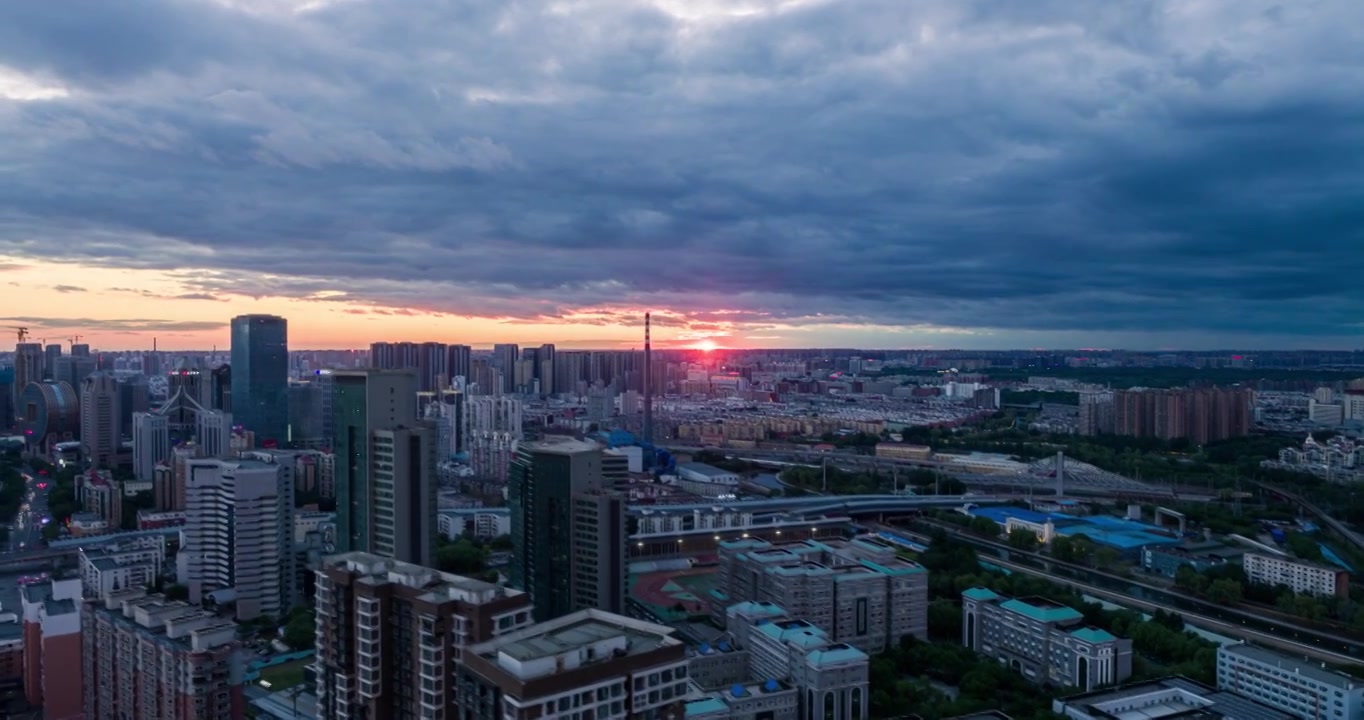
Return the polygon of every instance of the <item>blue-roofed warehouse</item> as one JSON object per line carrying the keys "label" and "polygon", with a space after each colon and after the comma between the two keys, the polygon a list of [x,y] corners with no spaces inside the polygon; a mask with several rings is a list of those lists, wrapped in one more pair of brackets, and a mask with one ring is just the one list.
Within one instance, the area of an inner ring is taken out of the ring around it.
{"label": "blue-roofed warehouse", "polygon": [[1006,528],[1013,519],[1015,526],[1021,525],[1038,533],[1040,539],[1054,537],[1072,538],[1083,535],[1098,545],[1112,548],[1130,560],[1140,560],[1142,548],[1156,546],[1179,546],[1181,539],[1154,525],[1110,516],[1078,516],[1059,513],[1046,513],[1022,508],[1006,507],[981,507],[970,509],[970,516],[988,518]]}

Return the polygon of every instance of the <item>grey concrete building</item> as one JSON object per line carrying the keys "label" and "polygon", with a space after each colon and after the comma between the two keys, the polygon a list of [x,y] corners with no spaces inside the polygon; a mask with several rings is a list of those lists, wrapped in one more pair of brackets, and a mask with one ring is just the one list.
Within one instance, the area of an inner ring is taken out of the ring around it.
{"label": "grey concrete building", "polygon": [[1040,597],[1013,599],[1001,596],[985,588],[970,588],[962,592],[963,612],[962,642],[965,646],[987,657],[993,658],[1022,674],[1030,682],[1045,686],[1078,688],[1084,690],[1119,683],[1132,675],[1132,640],[1117,637],[1099,628],[1087,625],[1079,611]]}

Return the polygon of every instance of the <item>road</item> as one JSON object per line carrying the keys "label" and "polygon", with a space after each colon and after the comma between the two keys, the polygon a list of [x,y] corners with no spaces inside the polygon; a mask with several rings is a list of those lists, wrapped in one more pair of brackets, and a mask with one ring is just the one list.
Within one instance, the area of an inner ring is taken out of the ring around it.
{"label": "road", "polygon": [[47,478],[32,473],[31,470],[25,469],[23,475],[26,485],[26,499],[14,521],[6,549],[6,553],[15,553],[37,549],[42,538],[42,520],[48,516],[49,509],[47,503],[48,490],[46,486],[48,482]]}

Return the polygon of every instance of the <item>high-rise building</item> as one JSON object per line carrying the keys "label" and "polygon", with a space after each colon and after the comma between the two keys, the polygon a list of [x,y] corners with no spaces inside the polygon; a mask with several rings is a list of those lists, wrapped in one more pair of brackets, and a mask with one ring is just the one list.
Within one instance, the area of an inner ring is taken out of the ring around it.
{"label": "high-rise building", "polygon": [[484,642],[530,624],[529,596],[500,586],[362,552],[352,552],[324,558],[316,574],[315,606],[317,621],[315,668],[317,677],[318,717],[337,718],[455,717],[446,709],[455,706],[455,675],[464,646]]}
{"label": "high-rise building", "polygon": [[1196,388],[1163,390],[1135,389],[1114,392],[1115,430],[1117,434],[1140,437],[1157,437],[1168,440],[1186,438],[1199,445],[1249,434],[1254,396],[1253,391],[1245,388]]}
{"label": "high-rise building", "polygon": [[98,370],[96,359],[89,356],[66,355],[55,358],[53,367],[49,372],[53,380],[63,381],[77,388],[81,387],[85,378]]}
{"label": "high-rise building", "polygon": [[98,372],[86,378],[81,386],[81,441],[86,457],[95,467],[113,469],[118,463],[118,456],[121,446],[120,419],[120,405],[121,395],[118,382],[110,372]]}
{"label": "high-rise building", "polygon": [[538,620],[547,620],[590,607],[615,612],[622,612],[626,587],[626,546],[625,499],[611,492],[605,477],[603,448],[595,443],[564,437],[556,437],[542,441],[521,444],[509,472],[508,492],[513,550],[511,585],[530,593]]}
{"label": "high-rise building", "polygon": [[29,384],[42,381],[44,377],[44,357],[42,345],[38,343],[21,343],[16,344],[14,359],[14,370],[13,401],[16,413],[22,413],[20,397]]}
{"label": "high-rise building", "polygon": [[229,456],[232,438],[233,418],[231,414],[221,411],[205,409],[198,413],[196,439],[204,457],[216,458]]}
{"label": "high-rise building", "polygon": [[119,378],[119,385],[120,399],[119,405],[120,417],[120,435],[127,437],[133,437],[134,433],[133,417],[135,413],[148,412],[150,408],[150,393],[146,377],[139,375],[131,375]]}
{"label": "high-rise building", "polygon": [[225,364],[219,366],[211,371],[210,390],[210,409],[220,410],[231,413],[232,409],[231,396],[231,364]]}
{"label": "high-rise building", "polygon": [[333,385],[335,480],[337,503],[337,548],[339,552],[361,551],[423,565],[431,565],[436,524],[436,476],[437,434],[433,423],[417,420],[417,379],[411,370],[349,370],[333,372]]}
{"label": "high-rise building", "polygon": [[80,395],[70,384],[59,381],[31,382],[21,394],[17,411],[19,429],[31,446],[45,453],[55,443],[75,440],[80,430]]}
{"label": "high-rise building", "polygon": [[502,393],[512,393],[516,391],[515,383],[516,379],[516,365],[520,358],[520,351],[517,344],[495,344],[493,350],[493,366],[502,373],[503,380]]}
{"label": "high-rise building", "polygon": [[672,628],[590,608],[514,631],[464,649],[458,675],[456,717],[513,720],[578,717],[681,720],[689,679],[686,644],[674,637]]}
{"label": "high-rise building", "polygon": [[74,357],[91,357],[91,352],[89,344],[81,343],[72,344],[70,355]]}
{"label": "high-rise building", "polygon": [[447,354],[446,369],[450,387],[454,386],[453,378],[462,377],[468,381],[472,380],[471,348],[467,345],[447,345]]}
{"label": "high-rise building", "polygon": [[252,460],[191,460],[187,467],[185,541],[177,559],[181,567],[180,580],[188,585],[190,600],[197,603],[209,598],[220,604],[235,602],[237,619],[248,620],[264,615],[279,618],[295,601],[295,573],[293,547],[293,466]]}
{"label": "high-rise building", "polygon": [[24,691],[29,704],[43,707],[43,717],[55,720],[75,720],[82,717],[82,652],[80,607],[82,584],[80,578],[50,580],[46,583],[25,585],[20,589],[23,621]]}
{"label": "high-rise building", "polygon": [[1115,429],[1115,406],[1112,392],[1082,392],[1078,395],[1080,400],[1078,430],[1079,434],[1088,436],[1114,434]]}
{"label": "high-rise building", "polygon": [[84,715],[86,720],[124,720],[128,718],[157,718],[173,720],[240,720],[246,711],[242,685],[245,666],[236,623],[220,618],[213,612],[135,587],[84,603],[81,620]]}
{"label": "high-rise building", "polygon": [[153,480],[153,474],[157,464],[166,460],[171,456],[171,451],[168,419],[164,416],[156,413],[138,412],[133,414],[133,466],[135,477],[140,481],[145,482]]}
{"label": "high-rise building", "polygon": [[536,351],[538,366],[536,372],[536,376],[540,384],[540,394],[547,396],[552,396],[560,392],[557,387],[555,378],[556,348],[554,344],[544,344]]}
{"label": "high-rise building", "polygon": [[44,362],[43,367],[44,379],[55,379],[54,375],[58,359],[63,357],[62,346],[58,343],[46,345],[44,349]]}
{"label": "high-rise building", "polygon": [[512,397],[492,395],[468,397],[467,406],[469,463],[477,477],[505,483],[509,465],[523,436],[523,406],[520,400]]}
{"label": "high-rise building", "polygon": [[9,429],[16,418],[15,403],[17,396],[14,386],[15,378],[13,367],[0,367],[0,429]]}
{"label": "high-rise building", "polygon": [[275,442],[282,443],[287,441],[288,419],[288,390],[289,368],[287,334],[287,321],[281,317],[269,315],[243,315],[231,319],[231,387],[233,414],[238,423],[254,433],[257,443]]}

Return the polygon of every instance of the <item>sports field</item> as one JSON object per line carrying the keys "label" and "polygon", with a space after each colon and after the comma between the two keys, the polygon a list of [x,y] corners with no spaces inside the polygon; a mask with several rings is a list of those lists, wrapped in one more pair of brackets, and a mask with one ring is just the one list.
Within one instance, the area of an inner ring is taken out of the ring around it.
{"label": "sports field", "polygon": [[[679,619],[695,614],[705,613],[708,609],[709,592],[718,586],[719,577],[712,566],[680,571],[658,572],[633,576],[630,591],[633,598],[649,606],[661,617]],[[685,611],[677,612],[679,602]]]}

